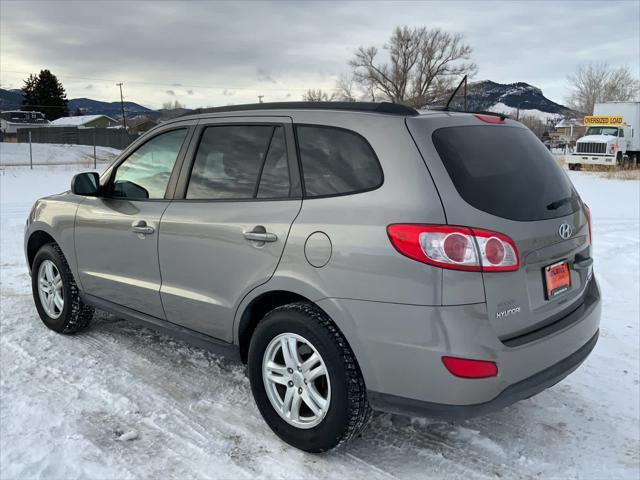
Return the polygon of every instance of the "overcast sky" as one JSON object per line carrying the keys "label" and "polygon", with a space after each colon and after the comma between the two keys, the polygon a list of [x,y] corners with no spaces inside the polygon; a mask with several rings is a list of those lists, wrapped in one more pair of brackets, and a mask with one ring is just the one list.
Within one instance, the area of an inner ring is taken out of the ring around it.
{"label": "overcast sky", "polygon": [[176,99],[190,107],[222,105],[257,101],[257,95],[264,95],[264,101],[298,100],[307,88],[331,89],[339,75],[348,71],[347,63],[357,46],[383,45],[396,25],[438,27],[463,34],[474,50],[473,58],[480,68],[476,80],[488,79],[502,83],[521,81],[540,87],[548,98],[563,103],[567,94],[566,76],[582,62],[607,60],[611,65],[629,65],[636,76],[640,76],[640,0],[620,1],[498,1],[324,2],[155,2],[1,1],[0,6],[0,83],[3,88],[20,88],[27,74],[47,67],[63,82],[69,98],[86,97],[107,101],[120,100],[116,82],[123,81],[125,98],[157,109],[165,101]]}

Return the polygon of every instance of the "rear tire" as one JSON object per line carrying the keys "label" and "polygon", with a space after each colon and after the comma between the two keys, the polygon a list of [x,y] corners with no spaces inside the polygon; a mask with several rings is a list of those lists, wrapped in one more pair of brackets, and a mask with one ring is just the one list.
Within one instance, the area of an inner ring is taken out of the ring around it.
{"label": "rear tire", "polygon": [[58,333],[67,334],[75,333],[88,327],[95,311],[93,308],[83,303],[79,295],[79,291],[67,262],[59,246],[55,244],[47,244],[40,248],[35,257],[32,266],[32,291],[35,304],[41,319],[48,328]]}
{"label": "rear tire", "polygon": [[[371,412],[366,396],[366,388],[355,357],[346,340],[335,324],[324,312],[314,305],[300,302],[279,307],[268,313],[258,325],[252,337],[248,354],[248,372],[254,398],[263,417],[274,433],[290,445],[305,451],[315,453],[323,452],[339,446],[357,436],[367,425]],[[321,385],[314,384],[313,375],[307,377],[305,364],[315,353],[319,359],[316,364],[325,367]],[[315,398],[319,392],[322,400],[315,405],[319,406],[325,398],[327,407],[318,409],[321,413],[314,418],[315,410],[308,407],[307,398]],[[284,349],[291,338],[295,338],[293,350],[286,354],[292,362],[289,369]],[[277,382],[271,382],[272,372],[280,370],[282,375]],[[291,407],[288,416],[286,404],[288,393]],[[307,393],[313,383],[313,396]],[[297,421],[298,417],[308,422]],[[290,413],[298,408],[297,414]],[[294,361],[297,354],[299,362]]]}

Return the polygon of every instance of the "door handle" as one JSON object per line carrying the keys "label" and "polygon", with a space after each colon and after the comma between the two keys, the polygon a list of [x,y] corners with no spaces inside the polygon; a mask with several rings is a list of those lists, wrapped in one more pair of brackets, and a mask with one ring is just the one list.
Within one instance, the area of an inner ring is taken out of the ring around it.
{"label": "door handle", "polygon": [[277,235],[272,233],[267,232],[264,226],[258,225],[251,231],[243,232],[244,238],[251,241],[262,242],[276,242],[278,239]]}
{"label": "door handle", "polygon": [[153,234],[155,230],[154,227],[147,225],[146,221],[142,220],[138,220],[133,222],[131,226],[131,230],[135,233],[142,234],[147,234],[145,235]]}

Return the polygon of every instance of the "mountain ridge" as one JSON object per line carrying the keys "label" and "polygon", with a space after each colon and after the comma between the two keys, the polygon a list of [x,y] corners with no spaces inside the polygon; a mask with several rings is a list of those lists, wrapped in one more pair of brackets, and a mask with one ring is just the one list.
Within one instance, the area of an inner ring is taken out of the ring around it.
{"label": "mountain ridge", "polygon": [[[489,80],[468,83],[467,90],[467,110],[472,111],[494,111],[499,113],[514,114],[519,110],[521,115],[526,115],[533,112],[534,116],[546,118],[570,115],[573,111],[565,106],[552,101],[544,96],[541,89],[525,82],[518,82],[506,84],[502,84]],[[464,110],[464,105],[463,88],[462,86],[450,106],[450,110]],[[441,98],[437,99],[437,103],[445,104],[453,89]]]}
{"label": "mountain ridge", "polygon": [[[493,111],[514,116],[532,116],[545,120],[571,115],[572,110],[565,106],[552,101],[544,96],[541,89],[525,82],[502,84],[489,80],[468,83],[467,92],[467,110],[472,111]],[[69,111],[72,116],[78,108],[86,115],[100,114],[116,117],[121,117],[121,107],[120,102],[106,102],[83,97],[69,100]],[[142,114],[151,116],[155,118],[165,118],[171,115],[161,109],[155,110],[127,100],[124,104],[126,117],[131,117]],[[22,98],[21,90],[8,90],[0,88],[0,110],[20,109]],[[450,105],[450,109],[460,111],[464,109],[464,101],[462,88]],[[451,90],[433,103],[444,105],[453,91]]]}
{"label": "mountain ridge", "polygon": [[[68,103],[69,114],[73,115],[78,108],[81,110],[84,115],[105,115],[113,117],[121,116],[121,106],[120,102],[106,102],[83,97],[79,98],[70,99]],[[0,88],[0,110],[20,110],[23,96],[21,90],[9,90]],[[133,102],[124,101],[125,115],[128,117],[144,114],[155,115],[156,111]]]}

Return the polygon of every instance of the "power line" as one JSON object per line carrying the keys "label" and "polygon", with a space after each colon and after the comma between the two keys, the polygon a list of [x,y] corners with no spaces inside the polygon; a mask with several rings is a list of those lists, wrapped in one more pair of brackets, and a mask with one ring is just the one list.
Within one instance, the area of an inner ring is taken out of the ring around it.
{"label": "power line", "polygon": [[126,118],[125,114],[123,97],[122,88],[123,83],[121,82],[115,84],[120,87],[120,93],[121,101],[120,99],[122,115],[123,126],[126,131]]}
{"label": "power line", "polygon": [[[127,84],[134,84],[151,85],[167,87],[182,88],[213,89],[244,90],[256,90],[281,91],[283,92],[293,90],[306,91],[307,87],[286,87],[281,88],[275,87],[263,87],[262,85],[259,87],[244,87],[216,85],[202,85],[184,84],[179,82],[169,83],[164,83],[134,80],[127,80]],[[104,82],[116,82],[116,79],[111,79],[92,77],[77,76],[71,75],[60,74],[57,76],[73,79]],[[3,69],[3,73],[11,73],[25,75],[29,75],[31,72],[6,70]]]}

